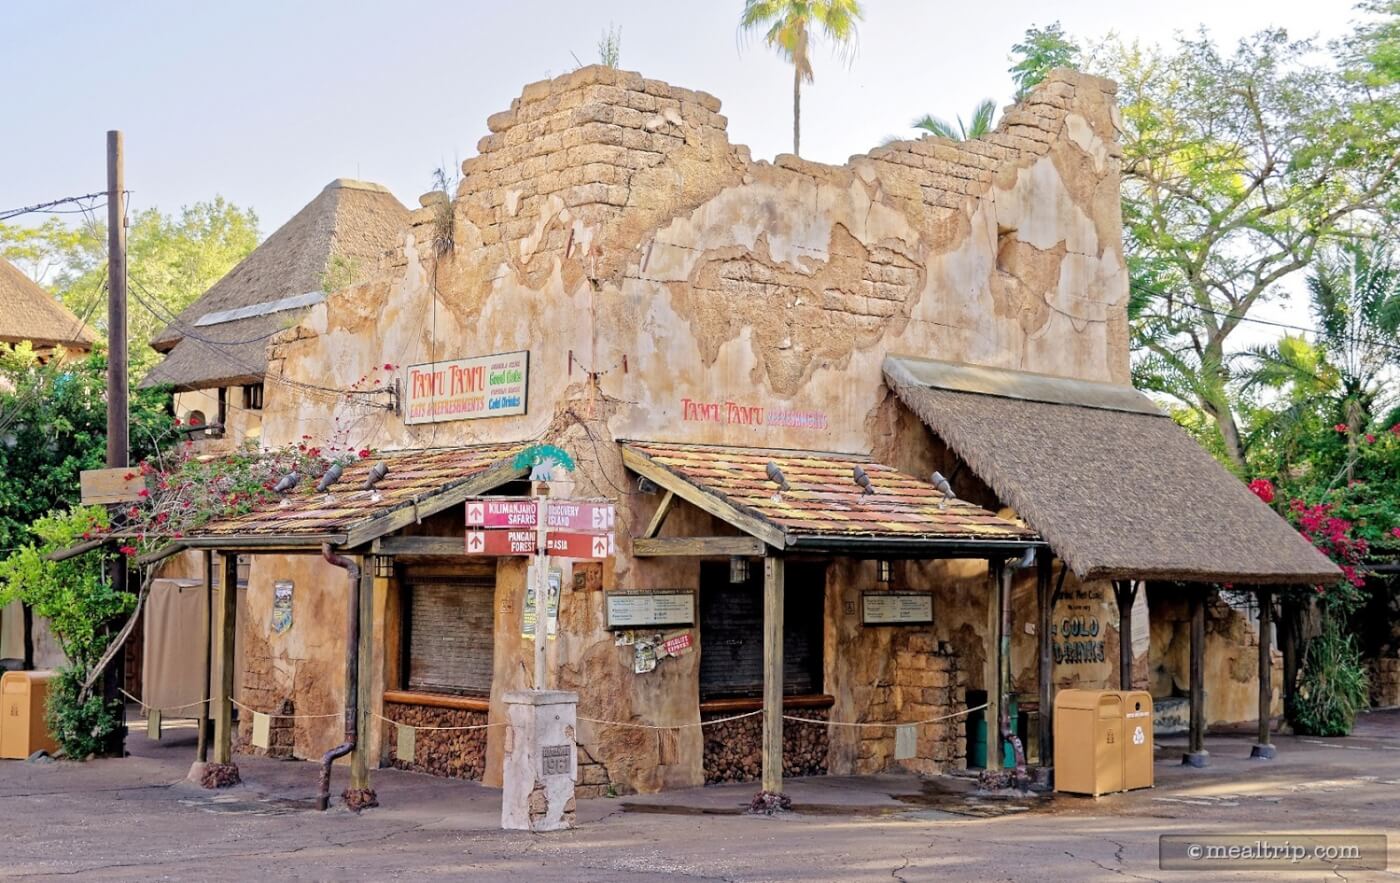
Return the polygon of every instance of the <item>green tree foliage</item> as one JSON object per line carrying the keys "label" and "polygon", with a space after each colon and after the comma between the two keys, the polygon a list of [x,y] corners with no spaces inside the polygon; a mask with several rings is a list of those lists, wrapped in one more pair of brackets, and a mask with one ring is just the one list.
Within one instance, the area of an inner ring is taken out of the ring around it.
{"label": "green tree foliage", "polygon": [[1324,620],[1322,633],[1309,641],[1306,648],[1292,723],[1298,733],[1322,736],[1345,736],[1351,732],[1358,712],[1368,706],[1368,677],[1354,636],[1344,632],[1337,618],[1329,617]]}
{"label": "green tree foliage", "polygon": [[984,137],[993,130],[996,107],[994,100],[989,98],[979,102],[966,124],[960,115],[955,117],[956,127],[945,119],[926,114],[913,121],[912,127],[926,131],[940,137],[955,141],[964,141]]}
{"label": "green tree foliage", "polygon": [[[167,215],[154,208],[135,213],[128,232],[128,274],[131,297],[128,313],[128,335],[133,377],[141,375],[158,356],[145,344],[167,324],[166,316],[177,314],[249,254],[258,245],[257,215],[216,197],[181,209],[178,215]],[[0,254],[16,261],[78,316],[90,314],[90,323],[105,335],[106,312],[100,302],[106,298],[106,226],[93,217],[74,228],[53,217],[34,228],[0,224]]]}
{"label": "green tree foliage", "polygon": [[1245,468],[1246,444],[1231,386],[1239,380],[1227,343],[1254,307],[1277,292],[1279,282],[1310,264],[1321,245],[1347,234],[1358,219],[1383,207],[1394,191],[1400,166],[1394,133],[1368,128],[1370,97],[1336,68],[1312,62],[1313,45],[1289,40],[1282,31],[1265,31],[1243,40],[1230,52],[1222,51],[1206,34],[1180,39],[1172,49],[1149,48],[1113,40],[1092,56],[1089,68],[1117,80],[1124,128],[1123,203],[1126,243],[1134,269],[1148,271],[1134,278],[1133,330],[1140,355],[1134,370],[1138,384],[1172,396],[1210,416],[1220,433],[1229,461],[1238,471]]}
{"label": "green tree foliage", "polygon": [[835,49],[849,58],[855,44],[858,23],[864,15],[861,3],[856,0],[746,0],[740,23],[741,34],[762,31],[764,43],[794,66],[793,105],[793,153],[800,156],[800,105],[802,84],[815,81],[810,52],[813,33],[819,30]]}
{"label": "green tree foliage", "polygon": [[[0,414],[0,548],[14,548],[27,540],[29,525],[52,510],[61,509],[78,502],[80,471],[104,467],[106,452],[106,354],[100,351],[78,359],[40,364],[28,347],[9,348],[0,346],[0,391]],[[151,455],[168,440],[171,426],[168,389],[133,389],[130,398],[131,429],[130,440],[134,459]]]}
{"label": "green tree foliage", "polygon": [[1009,70],[1016,87],[1015,101],[1020,101],[1055,68],[1078,68],[1081,54],[1080,46],[1066,36],[1060,23],[1056,21],[1044,28],[1033,26],[1027,30],[1021,41],[1013,45],[1010,59],[1013,63]]}

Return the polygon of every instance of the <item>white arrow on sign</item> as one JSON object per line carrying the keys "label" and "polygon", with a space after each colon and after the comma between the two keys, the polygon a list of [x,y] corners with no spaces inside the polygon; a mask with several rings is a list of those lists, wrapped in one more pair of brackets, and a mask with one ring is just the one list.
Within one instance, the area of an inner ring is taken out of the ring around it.
{"label": "white arrow on sign", "polygon": [[467,543],[468,551],[473,552],[481,552],[484,546],[484,534],[478,531],[468,532]]}
{"label": "white arrow on sign", "polygon": [[469,502],[466,508],[466,523],[478,525],[485,523],[485,504],[478,502],[473,503]]}
{"label": "white arrow on sign", "polygon": [[592,544],[593,557],[604,558],[608,556],[608,538],[604,536],[593,537]]}

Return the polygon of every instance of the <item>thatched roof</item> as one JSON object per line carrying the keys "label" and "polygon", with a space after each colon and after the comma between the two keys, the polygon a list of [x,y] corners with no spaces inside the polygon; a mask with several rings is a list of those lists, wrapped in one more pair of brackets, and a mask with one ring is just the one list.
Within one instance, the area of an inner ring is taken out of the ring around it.
{"label": "thatched roof", "polygon": [[266,370],[266,345],[269,338],[298,321],[325,286],[328,274],[349,270],[357,282],[375,274],[382,255],[394,246],[408,225],[408,210],[382,185],[338,178],[184,311],[150,342],[167,357],[142,380],[142,386],[169,384],[185,390],[259,381]]}
{"label": "thatched roof", "polygon": [[71,350],[87,352],[97,338],[95,333],[50,294],[5,259],[0,258],[0,343],[15,343],[27,340],[37,347],[46,348],[61,345]]}
{"label": "thatched roof", "polygon": [[1337,568],[1145,397],[1127,387],[910,358],[888,357],[884,366],[885,380],[903,402],[1006,503],[1027,520],[1081,579],[1150,579],[1249,584],[1310,584],[1335,582],[1341,575]]}

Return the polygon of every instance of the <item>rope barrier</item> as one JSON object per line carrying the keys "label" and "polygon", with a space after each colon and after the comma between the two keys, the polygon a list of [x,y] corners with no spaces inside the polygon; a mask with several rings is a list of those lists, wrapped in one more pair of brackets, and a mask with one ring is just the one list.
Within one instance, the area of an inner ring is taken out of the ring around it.
{"label": "rope barrier", "polygon": [[604,726],[615,726],[639,729],[658,730],[675,730],[696,727],[704,727],[764,714],[762,709],[750,712],[712,720],[672,725],[655,725],[630,722],[608,721],[582,717],[577,717],[578,721]]}
{"label": "rope barrier", "polygon": [[920,726],[938,722],[962,716],[988,708],[989,702],[984,704],[948,714],[920,721],[906,722],[848,722],[796,717],[792,715],[785,714],[781,715],[784,720],[814,725],[843,726],[861,728],[896,728],[906,726]]}
{"label": "rope barrier", "polygon": [[479,730],[503,726],[508,726],[508,722],[498,722],[474,725],[450,726],[435,726],[411,724],[386,717],[375,712],[371,711],[370,716],[399,727],[407,727],[415,730],[434,731],[460,731]]}
{"label": "rope barrier", "polygon": [[272,712],[261,712],[233,699],[228,700],[235,706],[245,711],[256,714],[263,714],[270,718],[293,719],[318,719],[338,717],[343,716],[343,711],[320,714],[283,714]]}
{"label": "rope barrier", "polygon": [[139,699],[123,689],[119,689],[123,696],[140,707],[143,712],[155,711],[160,712],[163,716],[166,712],[175,711],[202,705],[213,700],[205,699],[199,700],[181,705],[156,707],[148,704]]}

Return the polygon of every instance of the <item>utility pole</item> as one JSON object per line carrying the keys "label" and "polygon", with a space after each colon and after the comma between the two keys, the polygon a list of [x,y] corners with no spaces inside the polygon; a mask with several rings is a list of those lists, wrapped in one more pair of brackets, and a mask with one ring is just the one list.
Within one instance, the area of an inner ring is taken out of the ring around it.
{"label": "utility pole", "polygon": [[[123,138],[120,130],[107,131],[108,288],[107,465],[110,469],[130,467],[129,438],[127,329],[127,257]],[[126,731],[125,703],[120,701],[124,675],[124,655],[118,652],[103,676],[103,695],[106,702],[118,701],[120,708],[119,723],[107,745],[107,753],[114,756],[123,756]],[[113,564],[111,576],[114,592],[126,592],[128,580],[128,563],[122,555]]]}

